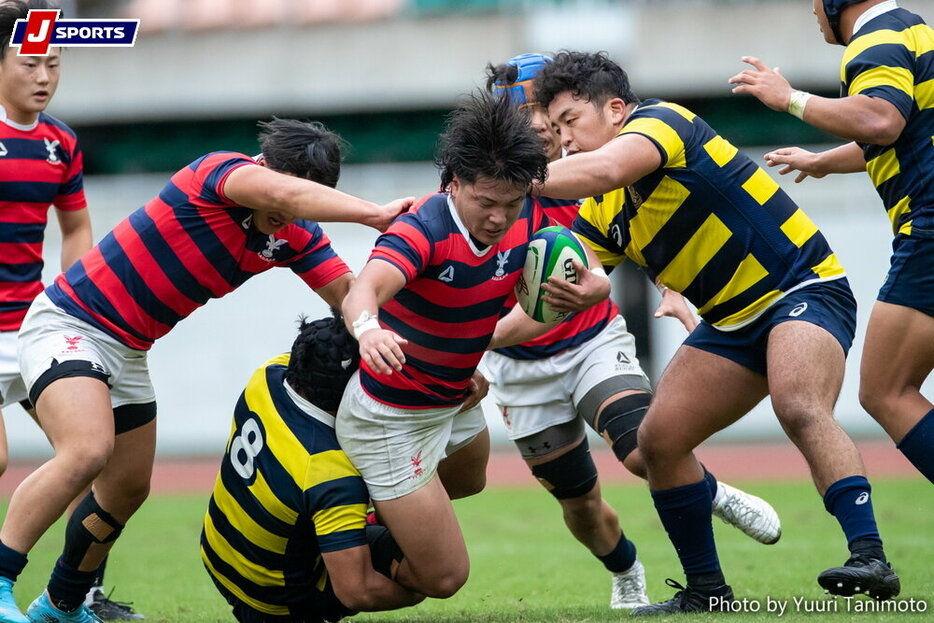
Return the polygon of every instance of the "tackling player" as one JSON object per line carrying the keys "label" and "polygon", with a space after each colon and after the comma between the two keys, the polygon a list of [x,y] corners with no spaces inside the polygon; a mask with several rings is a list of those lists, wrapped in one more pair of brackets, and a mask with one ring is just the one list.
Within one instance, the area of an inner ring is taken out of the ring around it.
{"label": "tackling player", "polygon": [[[551,163],[541,194],[560,197],[588,197],[573,226],[608,266],[630,257],[661,285],[680,292],[697,307],[703,322],[687,337],[664,372],[638,433],[638,446],[646,463],[653,501],[683,566],[688,581],[671,600],[633,610],[634,615],[707,611],[711,598],[734,599],[719,564],[712,530],[710,489],[692,450],[711,435],[736,421],[768,395],[783,428],[805,457],[826,507],[840,522],[852,554],[872,563],[860,566],[860,582],[844,579],[838,568],[823,572],[841,578],[838,585],[824,587],[837,594],[850,595],[858,588],[881,600],[898,594],[900,581],[886,562],[870,499],[870,488],[857,447],[833,419],[833,409],[842,383],[845,357],[855,330],[855,303],[843,270],[818,228],[767,173],[686,108],[659,100],[641,100],[632,92],[626,73],[603,54],[563,52],[544,68],[536,83],[536,95],[559,130],[563,146],[573,156]],[[564,308],[559,294],[552,307]]]}
{"label": "tackling player", "polygon": [[[22,374],[41,425],[55,449],[55,456],[30,475],[14,492],[0,534],[0,577],[8,588],[24,568],[28,552],[80,491],[93,481],[93,490],[80,503],[67,523],[64,550],[55,567],[47,589],[29,607],[30,618],[52,617],[61,622],[97,620],[82,604],[96,569],[126,523],[147,497],[155,447],[155,398],[147,367],[147,350],[179,321],[212,298],[224,296],[253,276],[277,266],[288,267],[330,304],[338,305],[353,280],[348,268],[330,247],[329,240],[315,220],[359,222],[383,230],[411,200],[399,200],[382,207],[335,190],[340,170],[339,139],[320,125],[278,119],[262,124],[262,154],[255,159],[236,152],[215,152],[202,156],[175,174],[157,197],[129,216],[37,298],[23,322],[18,345]],[[0,593],[0,622],[26,622],[8,591]]]}
{"label": "tackling player", "polygon": [[386,610],[413,605],[424,599],[388,578],[402,556],[385,527],[365,525],[368,494],[364,483],[339,446],[334,431],[336,410],[347,381],[359,365],[358,347],[338,316],[302,323],[290,353],[274,358],[255,371],[236,405],[231,434],[205,517],[201,540],[201,559],[219,591],[231,605],[235,619],[243,623],[301,622],[333,621],[358,611]]}
{"label": "tackling player", "polygon": [[[532,321],[516,305],[508,325],[496,323],[521,273],[532,233],[551,223],[539,205],[527,196],[533,181],[542,181],[548,162],[525,117],[506,99],[479,93],[450,115],[437,158],[442,174],[442,192],[427,197],[400,218],[378,240],[370,258],[343,302],[344,317],[359,341],[362,360],[359,373],[350,380],[337,416],[337,434],[342,447],[364,479],[381,521],[390,529],[406,557],[401,566],[414,578],[411,588],[432,597],[450,597],[467,581],[469,564],[464,539],[436,467],[441,459],[471,485],[460,489],[477,493],[484,486],[489,440],[481,407],[464,408],[465,398],[482,354],[494,338],[503,344],[523,341],[550,326]],[[565,283],[571,297],[595,301],[607,298],[610,281],[583,269],[578,263],[579,285]]]}
{"label": "tackling player", "polygon": [[[496,403],[500,407],[509,438],[513,440],[533,474],[561,505],[564,521],[571,532],[613,574],[610,607],[616,609],[647,605],[644,568],[637,558],[635,545],[623,535],[617,513],[602,497],[596,469],[584,428],[585,423],[606,439],[619,461],[632,473],[645,478],[645,466],[636,444],[637,430],[652,397],[651,386],[636,357],[635,343],[617,306],[609,299],[574,315],[544,335],[530,342],[490,352],[482,360]],[[487,88],[508,98],[512,103],[529,114],[529,122],[540,138],[550,162],[561,157],[560,139],[552,127],[547,110],[535,102],[532,81],[552,59],[539,54],[523,54],[496,67],[488,66]],[[766,502],[720,482],[705,470],[713,501],[713,513],[763,543],[775,543],[781,535],[779,517]],[[580,206],[578,201],[538,197],[538,201],[555,221],[570,228]],[[689,331],[698,323],[679,294],[666,289],[662,306],[656,314],[676,315]]]}
{"label": "tackling player", "polygon": [[792,89],[785,78],[756,58],[744,57],[753,66],[730,79],[736,93],[751,93],[772,109],[787,111],[815,127],[854,142],[817,154],[795,147],[775,150],[765,156],[769,166],[782,166],[778,173],[799,172],[796,182],[833,173],[868,172],[889,217],[894,235],[891,265],[870,316],[861,360],[860,403],[895,441],[899,450],[929,481],[934,482],[934,404],[919,391],[934,367],[934,139],[934,98],[930,85],[934,84],[934,31],[920,16],[898,7],[894,0],[814,0],[814,10],[826,42],[846,46],[840,70],[843,98],[823,98]]}

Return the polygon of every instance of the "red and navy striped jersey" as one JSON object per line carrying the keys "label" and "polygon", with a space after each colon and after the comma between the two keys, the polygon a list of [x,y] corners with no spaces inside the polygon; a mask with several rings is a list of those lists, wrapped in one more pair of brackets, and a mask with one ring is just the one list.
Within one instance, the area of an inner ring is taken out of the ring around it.
{"label": "red and navy striped jersey", "polygon": [[470,240],[446,194],[435,194],[422,199],[416,207],[398,218],[378,240],[369,261],[388,261],[405,275],[407,284],[378,311],[381,327],[394,331],[409,341],[403,349],[406,360],[402,370],[386,375],[376,373],[361,361],[361,385],[370,396],[382,403],[406,409],[433,408],[463,403],[470,379],[491,339],[495,325],[513,294],[513,289],[523,269],[530,236],[550,222],[538,202],[527,198],[517,220],[499,243],[479,251]]}
{"label": "red and navy striped jersey", "polygon": [[860,94],[883,99],[894,105],[907,123],[894,144],[884,146],[861,143],[869,175],[883,202],[895,234],[930,238],[934,237],[934,86],[934,30],[924,22],[920,16],[901,8],[896,8],[871,19],[855,33],[846,49],[841,65],[842,94],[851,96]]}
{"label": "red and navy striped jersey", "polygon": [[329,240],[317,223],[299,220],[268,236],[252,227],[252,209],[234,204],[222,191],[228,173],[242,166],[258,166],[250,156],[231,152],[215,152],[199,158],[175,174],[157,196],[117,225],[107,236],[47,289],[47,294],[58,307],[108,333],[129,347],[147,351],[156,339],[168,333],[174,325],[210,299],[223,297],[253,276],[276,266],[288,266],[312,288],[321,287],[350,270],[331,248]]}
{"label": "red and navy striped jersey", "polygon": [[0,331],[17,331],[33,299],[42,291],[43,243],[50,204],[63,211],[74,211],[87,208],[83,186],[83,160],[75,134],[67,125],[41,112],[35,126],[28,129],[5,122],[0,124],[0,259]]}
{"label": "red and navy striped jersey", "polygon": [[[513,359],[536,360],[550,357],[566,349],[585,343],[601,332],[614,317],[619,314],[619,309],[612,300],[608,299],[588,309],[570,316],[554,328],[538,338],[522,344],[495,350],[496,352]],[[576,200],[563,200],[546,197],[536,198],[552,220],[570,229],[581,204]]]}

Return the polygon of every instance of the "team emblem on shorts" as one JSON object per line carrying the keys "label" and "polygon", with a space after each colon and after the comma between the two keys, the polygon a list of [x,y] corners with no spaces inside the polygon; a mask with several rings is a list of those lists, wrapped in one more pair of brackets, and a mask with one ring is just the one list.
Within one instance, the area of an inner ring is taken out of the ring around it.
{"label": "team emblem on shorts", "polygon": [[414,456],[410,457],[410,461],[413,468],[411,479],[416,479],[420,477],[424,473],[424,469],[422,466],[422,452],[420,449]]}
{"label": "team emblem on shorts", "polygon": [[64,351],[75,352],[80,350],[79,343],[83,338],[83,336],[63,336],[64,339],[67,345]]}

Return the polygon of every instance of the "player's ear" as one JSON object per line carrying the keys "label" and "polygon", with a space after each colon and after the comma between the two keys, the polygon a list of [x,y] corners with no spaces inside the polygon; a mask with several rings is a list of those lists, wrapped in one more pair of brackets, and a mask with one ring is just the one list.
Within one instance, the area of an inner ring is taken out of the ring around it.
{"label": "player's ear", "polygon": [[608,100],[605,106],[605,110],[609,118],[613,125],[620,125],[625,119],[627,103],[620,98],[616,97]]}
{"label": "player's ear", "polygon": [[448,191],[450,194],[452,199],[454,199],[459,191],[461,185],[459,177],[456,174],[452,176],[452,180],[448,186]]}

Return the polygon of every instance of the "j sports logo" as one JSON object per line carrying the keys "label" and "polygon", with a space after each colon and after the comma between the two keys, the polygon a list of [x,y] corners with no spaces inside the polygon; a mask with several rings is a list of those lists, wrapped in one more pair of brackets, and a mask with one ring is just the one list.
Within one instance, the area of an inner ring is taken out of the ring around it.
{"label": "j sports logo", "polygon": [[58,19],[60,11],[56,9],[42,10],[29,10],[27,20],[17,19],[11,39],[11,46],[19,47],[18,56],[47,56],[51,46],[88,47],[130,47],[134,46],[139,24],[139,19]]}

